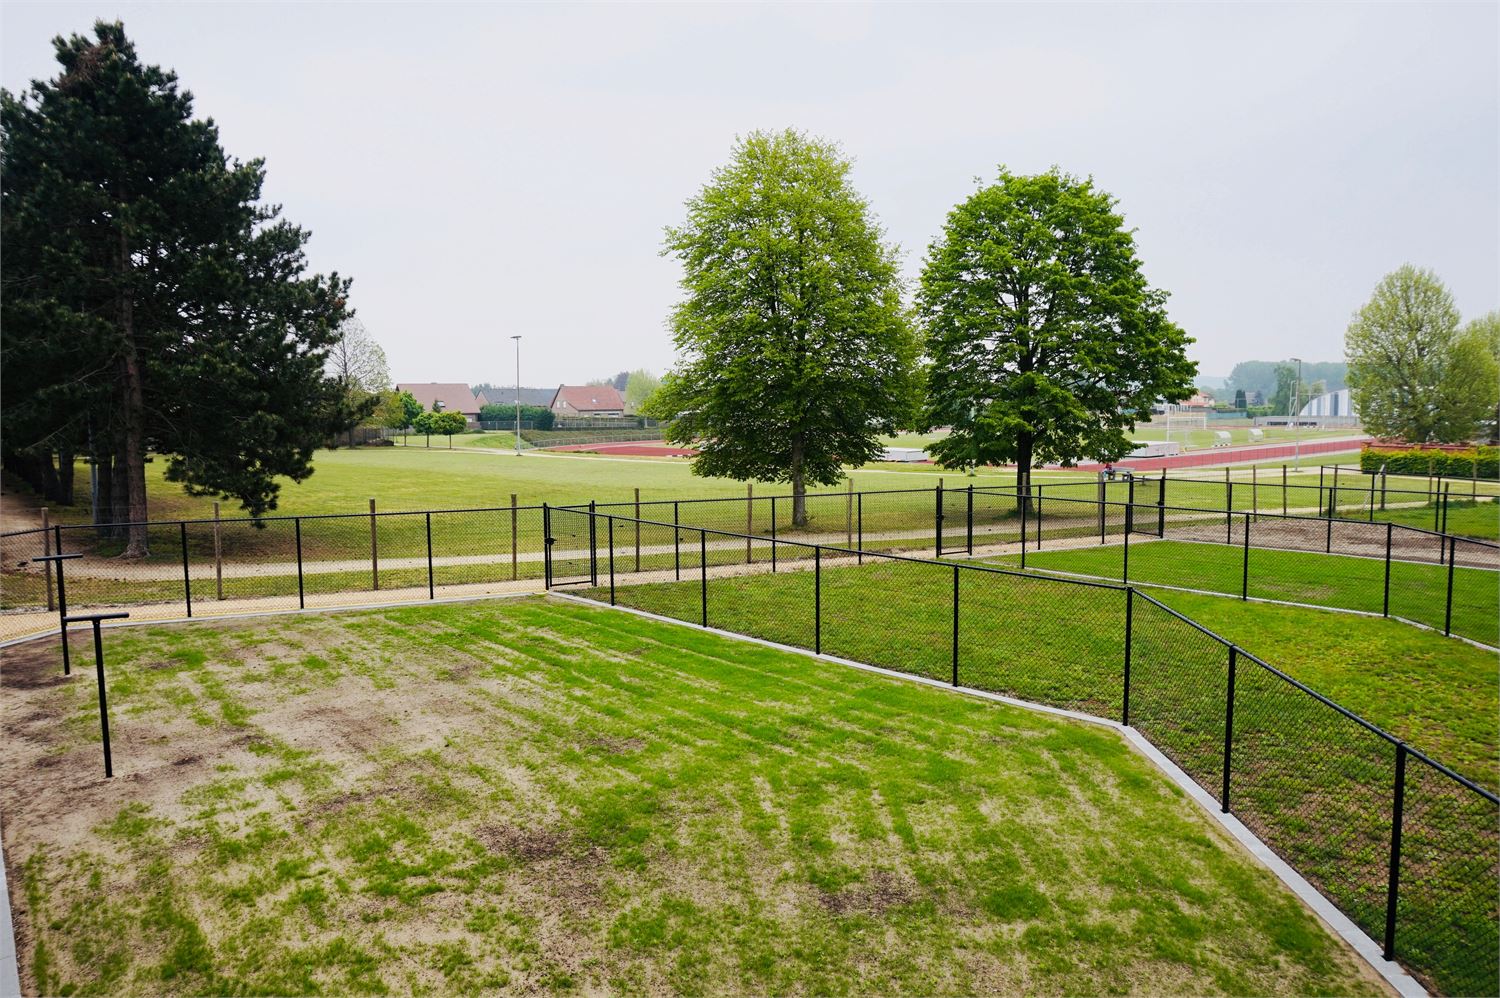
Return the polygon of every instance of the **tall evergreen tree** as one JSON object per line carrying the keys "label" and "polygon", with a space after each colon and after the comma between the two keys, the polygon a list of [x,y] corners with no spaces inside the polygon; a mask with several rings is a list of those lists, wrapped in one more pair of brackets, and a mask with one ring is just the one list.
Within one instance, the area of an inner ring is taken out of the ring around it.
{"label": "tall evergreen tree", "polygon": [[[235,498],[254,516],[275,508],[279,475],[301,480],[311,473],[311,451],[346,424],[339,385],[324,374],[326,356],[347,316],[348,279],[305,275],[308,232],[279,218],[279,206],[261,204],[263,161],[238,162],[223,152],[213,120],[194,120],[192,97],[170,72],[140,62],[120,23],[97,22],[93,35],[54,40],[60,75],[16,95],[0,91],[3,279],[5,459],[9,465],[87,445],[101,474],[101,519],[142,524],[148,517],[145,470],[148,451],[165,454],[167,479],[182,482],[189,492]],[[126,557],[147,554],[144,526],[127,531]]]}

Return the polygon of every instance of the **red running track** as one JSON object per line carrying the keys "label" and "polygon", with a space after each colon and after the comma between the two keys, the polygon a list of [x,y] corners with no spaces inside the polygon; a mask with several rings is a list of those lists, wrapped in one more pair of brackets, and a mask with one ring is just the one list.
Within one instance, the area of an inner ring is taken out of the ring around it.
{"label": "red running track", "polygon": [[[1278,443],[1220,448],[1204,448],[1173,456],[1127,459],[1116,462],[1115,466],[1140,471],[1199,467],[1262,461],[1293,457],[1299,451],[1295,444]],[[545,448],[552,451],[597,453],[618,456],[667,457],[691,457],[697,455],[697,450],[648,441],[567,445]],[[1301,455],[1314,455],[1352,451],[1369,440],[1368,436],[1304,442],[1300,448]],[[1106,467],[1100,463],[1083,463],[1066,470],[1097,471]]]}
{"label": "red running track", "polygon": [[646,441],[641,442],[599,443],[566,445],[544,448],[551,451],[595,453],[619,456],[668,457],[691,457],[697,454],[697,450]]}

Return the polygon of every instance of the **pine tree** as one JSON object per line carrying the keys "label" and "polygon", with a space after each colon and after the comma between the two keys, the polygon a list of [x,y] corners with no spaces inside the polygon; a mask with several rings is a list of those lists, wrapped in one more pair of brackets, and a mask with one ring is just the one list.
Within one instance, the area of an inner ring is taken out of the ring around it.
{"label": "pine tree", "polygon": [[305,275],[306,231],[279,219],[279,207],[261,204],[264,162],[232,160],[221,148],[213,120],[194,120],[192,97],[169,71],[141,64],[120,23],[97,22],[93,35],[54,40],[60,75],[17,96],[0,91],[0,126],[3,130],[3,285],[6,383],[4,452],[8,464],[46,451],[62,454],[82,444],[92,448],[109,501],[97,518],[130,521],[125,556],[147,554],[145,461],[150,450],[165,455],[167,479],[183,483],[188,492],[236,498],[254,516],[275,508],[281,474],[299,481],[311,473],[312,450],[348,424],[338,383],[324,375],[326,356],[347,316],[348,279]]}

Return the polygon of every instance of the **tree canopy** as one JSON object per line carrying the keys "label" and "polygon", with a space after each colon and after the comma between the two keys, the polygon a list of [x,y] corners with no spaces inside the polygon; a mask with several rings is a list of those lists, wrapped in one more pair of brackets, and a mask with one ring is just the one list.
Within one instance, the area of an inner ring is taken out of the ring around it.
{"label": "tree canopy", "polygon": [[668,421],[667,439],[699,448],[692,467],[697,474],[792,483],[794,524],[806,523],[805,495],[807,484],[833,484],[842,478],[842,465],[864,463],[880,454],[880,438],[914,412],[918,345],[901,303],[895,250],[885,242],[867,202],[850,184],[850,162],[835,144],[789,130],[753,133],[736,143],[731,158],[687,204],[687,220],[667,231],[664,252],[682,262],[684,298],[670,317],[681,359],[646,405],[645,414]]}
{"label": "tree canopy", "polygon": [[[312,450],[348,425],[337,382],[324,374],[327,357],[348,314],[348,279],[305,275],[306,231],[279,218],[279,207],[261,203],[264,163],[235,161],[222,150],[214,122],[194,119],[192,97],[170,72],[140,62],[120,23],[97,22],[93,35],[54,40],[59,75],[18,95],[0,91],[3,156],[0,279],[3,283],[5,460],[9,466],[57,462],[71,472],[73,452],[90,452],[101,472],[99,521],[146,520],[145,462],[149,450],[166,456],[166,476],[191,492],[237,499],[254,516],[275,508],[279,475],[301,480],[310,475]],[[146,554],[146,530],[129,530],[126,556]]]}
{"label": "tree canopy", "polygon": [[930,360],[923,428],[951,426],[953,431],[928,449],[947,466],[1016,463],[1020,488],[1028,488],[1031,467],[1046,462],[1073,463],[1083,459],[1114,460],[1134,446],[1127,434],[1157,400],[1178,401],[1192,395],[1195,366],[1184,354],[1190,339],[1166,317],[1165,293],[1147,286],[1131,233],[1115,209],[1115,199],[1092,184],[1054,170],[1031,177],[1001,171],[997,182],[982,187],[949,213],[942,235],[932,244],[922,272],[918,301]]}
{"label": "tree canopy", "polygon": [[1483,317],[1460,332],[1460,314],[1448,290],[1432,271],[1405,265],[1381,279],[1369,300],[1353,317],[1345,336],[1352,400],[1367,431],[1416,443],[1469,441],[1479,435],[1500,400],[1500,364],[1489,318]]}

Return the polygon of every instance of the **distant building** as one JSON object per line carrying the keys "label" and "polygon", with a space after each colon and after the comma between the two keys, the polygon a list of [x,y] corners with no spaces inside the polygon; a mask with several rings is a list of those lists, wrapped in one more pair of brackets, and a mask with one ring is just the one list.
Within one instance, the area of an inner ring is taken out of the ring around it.
{"label": "distant building", "polygon": [[1299,417],[1313,417],[1320,418],[1357,416],[1349,388],[1324,393],[1309,400],[1299,411]]}
{"label": "distant building", "polygon": [[1205,411],[1213,408],[1215,404],[1215,397],[1210,393],[1200,390],[1191,397],[1178,405],[1179,411]]}
{"label": "distant building", "polygon": [[461,412],[469,421],[478,421],[481,404],[467,384],[457,383],[397,383],[396,390],[410,393],[423,408],[428,411]]}
{"label": "distant building", "polygon": [[624,401],[618,390],[611,385],[595,386],[570,386],[562,385],[556,391],[549,405],[557,416],[570,417],[618,417],[624,415]]}
{"label": "distant building", "polygon": [[[515,405],[517,391],[515,387],[494,387],[475,391],[481,406],[487,404]],[[549,407],[556,393],[555,389],[521,387],[520,392],[520,401],[523,406]]]}

